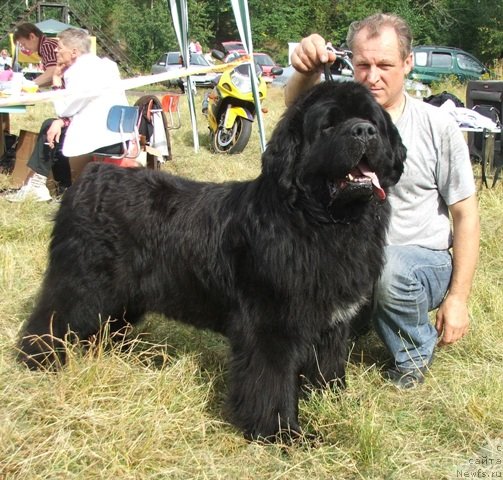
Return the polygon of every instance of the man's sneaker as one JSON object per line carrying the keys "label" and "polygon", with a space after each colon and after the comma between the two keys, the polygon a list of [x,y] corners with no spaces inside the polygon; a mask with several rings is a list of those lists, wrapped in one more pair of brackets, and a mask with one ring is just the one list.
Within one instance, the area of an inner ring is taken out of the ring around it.
{"label": "man's sneaker", "polygon": [[395,366],[391,367],[382,374],[387,379],[397,387],[401,389],[409,389],[414,388],[424,382],[424,376],[429,370],[434,358],[433,353],[432,355],[427,363],[421,367],[410,369],[405,369]]}
{"label": "man's sneaker", "polygon": [[47,177],[39,174],[35,174],[16,192],[5,196],[6,201],[18,203],[28,200],[32,200],[38,202],[47,202],[53,199],[52,198],[46,185]]}
{"label": "man's sneaker", "polygon": [[383,377],[388,380],[392,383],[397,387],[401,389],[411,389],[416,387],[424,382],[424,375],[427,371],[427,367],[422,367],[417,369],[405,370],[400,369],[396,367],[392,367],[394,368],[390,368],[383,373]]}
{"label": "man's sneaker", "polygon": [[434,360],[434,351],[427,363],[420,367],[409,369],[401,368],[395,365],[392,366],[383,373],[383,377],[387,379],[397,387],[401,389],[409,389],[414,388],[423,383],[425,375],[429,370]]}

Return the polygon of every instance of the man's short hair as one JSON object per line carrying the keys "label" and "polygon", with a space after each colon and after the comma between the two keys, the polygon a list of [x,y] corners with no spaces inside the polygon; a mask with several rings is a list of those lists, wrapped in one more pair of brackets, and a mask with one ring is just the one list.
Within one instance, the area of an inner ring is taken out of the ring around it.
{"label": "man's short hair", "polygon": [[28,39],[32,32],[36,37],[40,38],[44,35],[42,31],[35,25],[31,23],[24,23],[17,26],[13,35],[13,39],[16,43],[20,38]]}
{"label": "man's short hair", "polygon": [[353,22],[349,27],[346,42],[350,49],[353,50],[354,44],[354,39],[357,33],[363,30],[367,30],[368,34],[368,38],[373,38],[380,35],[383,28],[390,27],[394,29],[398,39],[401,57],[404,61],[408,57],[412,50],[412,32],[407,22],[398,15],[378,13],[370,16],[360,21]]}
{"label": "man's short hair", "polygon": [[84,30],[76,28],[68,28],[58,34],[57,38],[62,42],[65,47],[74,48],[83,54],[91,52],[91,40],[89,34]]}

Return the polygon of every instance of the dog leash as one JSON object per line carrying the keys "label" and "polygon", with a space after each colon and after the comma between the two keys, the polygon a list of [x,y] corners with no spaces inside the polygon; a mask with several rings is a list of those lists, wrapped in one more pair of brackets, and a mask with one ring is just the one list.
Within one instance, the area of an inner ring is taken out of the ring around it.
{"label": "dog leash", "polygon": [[[326,45],[326,47],[327,51],[335,54],[336,58],[335,62],[338,58],[342,60],[347,57],[347,51],[342,49],[337,49],[330,45]],[[330,68],[333,64],[329,64],[328,62],[324,64],[324,70],[325,80],[328,81],[334,81],[334,79],[331,71]]]}
{"label": "dog leash", "polygon": [[[331,63],[330,65],[327,61],[324,65],[324,69],[325,81],[333,81],[333,77],[331,72],[330,69]],[[331,53],[337,54],[337,51],[331,46],[326,44],[326,48],[328,52],[333,52]]]}

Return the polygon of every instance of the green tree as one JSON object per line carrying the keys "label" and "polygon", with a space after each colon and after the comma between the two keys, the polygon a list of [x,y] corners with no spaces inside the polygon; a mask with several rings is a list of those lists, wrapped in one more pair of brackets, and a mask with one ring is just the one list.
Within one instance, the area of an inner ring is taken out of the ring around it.
{"label": "green tree", "polygon": [[[318,32],[335,45],[339,45],[344,42],[349,24],[377,11],[398,13],[410,23],[416,44],[444,44],[462,48],[489,62],[502,56],[503,34],[503,2],[499,0],[310,0],[248,0],[255,49],[270,52],[278,61],[287,62],[288,42],[296,41],[313,32]],[[162,52],[179,48],[172,22],[168,0],[67,0],[78,18],[71,18],[70,22],[98,32],[101,38],[121,51],[129,60],[129,66],[146,72]],[[219,41],[239,38],[230,0],[188,0],[189,26],[189,36],[200,41],[204,49],[213,48]],[[8,31],[11,25],[26,10],[25,2],[17,0],[2,0],[0,4],[2,22]],[[36,22],[36,8],[26,20]],[[55,9],[48,8],[43,15],[53,16]],[[29,6],[35,5],[37,0],[29,0]]]}
{"label": "green tree", "polygon": [[449,9],[456,21],[455,28],[451,29],[448,41],[451,45],[457,46],[473,53],[486,62],[503,57],[503,2],[500,0],[446,0]]}

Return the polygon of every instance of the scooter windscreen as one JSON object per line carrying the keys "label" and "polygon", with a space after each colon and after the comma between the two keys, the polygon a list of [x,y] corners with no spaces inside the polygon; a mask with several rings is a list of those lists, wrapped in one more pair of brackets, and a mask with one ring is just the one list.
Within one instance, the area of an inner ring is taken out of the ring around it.
{"label": "scooter windscreen", "polygon": [[[250,67],[248,63],[244,63],[234,68],[234,70],[231,75],[231,79],[236,88],[242,92],[247,93],[251,91]],[[262,75],[261,67],[255,64],[255,69],[257,73],[257,79]]]}
{"label": "scooter windscreen", "polygon": [[[236,66],[234,70],[240,74],[244,76],[249,76],[249,63],[243,63],[243,64]],[[261,67],[257,64],[254,63],[255,69],[257,76],[258,77],[262,75],[262,71]]]}

